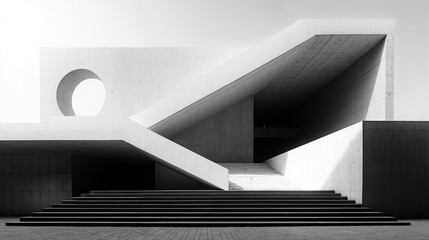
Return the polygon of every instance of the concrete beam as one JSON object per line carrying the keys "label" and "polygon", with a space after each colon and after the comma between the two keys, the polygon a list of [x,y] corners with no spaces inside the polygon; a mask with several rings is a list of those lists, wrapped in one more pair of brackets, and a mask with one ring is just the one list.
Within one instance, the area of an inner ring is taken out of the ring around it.
{"label": "concrete beam", "polygon": [[[228,170],[221,166],[177,144],[169,140],[158,134],[143,127],[126,118],[120,117],[57,117],[50,118],[48,123],[40,124],[0,124],[0,145],[3,140],[9,143],[13,140],[15,145],[26,144],[30,141],[76,141],[77,145],[78,143],[86,140],[95,141],[123,141],[133,146],[149,157],[153,160],[191,178],[219,189],[228,190]],[[74,147],[79,149],[79,145]]]}

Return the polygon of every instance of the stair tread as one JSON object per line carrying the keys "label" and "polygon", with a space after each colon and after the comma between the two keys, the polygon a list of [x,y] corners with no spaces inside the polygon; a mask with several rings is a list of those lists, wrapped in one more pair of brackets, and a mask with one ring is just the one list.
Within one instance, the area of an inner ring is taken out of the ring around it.
{"label": "stair tread", "polygon": [[[189,208],[149,208],[153,211],[168,210],[197,210],[201,211],[214,210],[218,211],[222,210],[226,211],[235,210],[235,211],[240,210],[254,210],[252,211],[261,210],[266,211],[270,210],[283,211],[303,211],[314,210],[312,211],[319,210],[332,210],[330,211],[339,210],[349,210],[347,211],[355,210],[362,211],[367,210],[365,211],[371,210],[371,208],[365,207],[312,207],[298,208],[300,207],[294,208],[277,208],[279,207],[268,208],[264,207],[264,208],[259,207],[245,208],[246,207],[240,208],[202,208],[198,208],[193,207]],[[77,208],[46,208],[42,209],[45,211],[60,210],[58,211],[64,210],[62,211],[69,210],[79,210],[81,209],[86,211],[89,210],[104,210],[110,211],[117,210],[126,211],[124,210],[132,211],[143,210],[147,212],[148,208],[81,208],[75,207]]]}
{"label": "stair tread", "polygon": [[178,212],[34,212],[33,215],[69,215],[67,214],[74,215],[102,215],[107,214],[116,215],[120,215],[124,214],[129,215],[146,215],[144,214],[153,215],[157,214],[162,215],[172,215],[176,214],[187,215],[206,215],[204,214],[213,215],[271,215],[325,215],[323,214],[330,215],[344,215],[348,214],[357,215],[375,215],[384,214],[381,212],[377,212],[373,211],[367,212],[361,211],[363,212],[302,212],[232,212],[228,211],[220,212],[221,211],[213,212],[206,212],[202,211],[194,212],[182,212],[176,211]]}
{"label": "stair tread", "polygon": [[332,190],[272,190],[264,189],[262,190],[158,190],[160,191],[154,190],[97,190],[91,191],[84,194],[122,194],[126,193],[135,194],[135,193],[140,194],[159,194],[163,195],[168,194],[256,194],[260,193],[267,194],[323,194],[335,194],[336,192]]}
{"label": "stair tread", "polygon": [[[395,217],[385,215],[381,212],[376,212],[330,190],[324,191],[231,191],[209,190],[204,191],[192,190],[181,191],[177,190],[158,191],[124,190],[105,191],[100,189],[100,192],[93,192],[67,200],[63,200],[61,204],[54,204],[49,208],[45,208],[40,212],[34,212],[32,216],[21,217],[19,222],[6,224],[12,226],[247,226],[308,226],[373,225],[406,225],[407,223],[398,221]],[[181,196],[182,192],[186,196]]]}
{"label": "stair tread", "polygon": [[38,222],[9,222],[5,224],[8,226],[164,226],[168,225],[177,226],[220,226],[218,225],[227,226],[241,225],[244,226],[261,225],[268,226],[342,226],[365,225],[410,225],[410,222],[394,221],[325,221],[265,221],[261,222],[251,221],[209,221],[205,222],[195,221],[183,221],[179,222],[175,221],[149,222],[81,222],[77,221],[61,222],[45,222],[42,221]]}
{"label": "stair tread", "polygon": [[254,202],[255,203],[276,203],[280,202],[289,203],[294,203],[298,202],[303,203],[354,203],[354,200],[338,199],[76,199],[69,200],[62,200],[62,202],[67,203],[98,203],[96,202],[105,203],[110,203],[110,202],[114,203],[118,202],[131,203],[153,203],[151,202],[160,203],[194,203],[194,202],[199,203],[213,202],[226,203],[230,202],[233,203]]}
{"label": "stair tread", "polygon": [[396,221],[396,217],[384,216],[131,216],[63,216],[29,216],[20,218],[21,221],[38,221],[42,220],[44,221],[48,220],[57,221],[71,221],[75,220],[84,221],[137,221],[146,220],[150,221],[169,220],[169,221],[178,220],[182,221],[193,220],[205,221],[210,220],[219,220],[223,221],[234,220],[246,221],[246,220],[269,221],[276,221],[280,220],[287,221],[306,221],[310,220],[315,221],[337,221],[341,220],[344,221],[348,220],[359,221]]}

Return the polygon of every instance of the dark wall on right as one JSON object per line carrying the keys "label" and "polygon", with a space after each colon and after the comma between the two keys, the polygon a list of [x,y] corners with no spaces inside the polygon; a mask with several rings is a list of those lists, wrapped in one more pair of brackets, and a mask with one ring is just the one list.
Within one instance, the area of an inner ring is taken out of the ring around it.
{"label": "dark wall on right", "polygon": [[375,209],[400,218],[429,218],[429,122],[409,121],[389,121],[387,122],[365,121],[363,125],[363,204],[371,207]]}

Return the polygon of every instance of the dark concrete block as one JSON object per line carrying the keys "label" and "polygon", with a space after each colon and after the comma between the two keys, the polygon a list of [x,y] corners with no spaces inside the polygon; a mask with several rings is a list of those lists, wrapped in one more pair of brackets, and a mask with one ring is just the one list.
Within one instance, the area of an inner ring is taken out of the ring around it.
{"label": "dark concrete block", "polygon": [[40,174],[49,174],[49,156],[47,155],[42,155],[40,158]]}
{"label": "dark concrete block", "polygon": [[32,156],[31,159],[31,174],[39,174],[40,172],[40,161],[39,156],[35,155],[37,156]]}
{"label": "dark concrete block", "polygon": [[3,177],[4,184],[3,191],[6,193],[12,192],[13,190],[13,175],[9,174],[4,174]]}
{"label": "dark concrete block", "polygon": [[13,215],[13,203],[12,192],[4,192],[3,195],[3,211],[5,216],[9,216]]}
{"label": "dark concrete block", "polygon": [[403,218],[429,218],[429,195],[427,189],[429,189],[429,172],[427,163],[429,162],[429,148],[426,146],[429,141],[429,135],[423,130],[429,128],[429,122],[416,122],[408,121],[386,122],[372,122],[364,122],[363,133],[363,158],[364,162],[363,197],[363,203],[380,211]]}

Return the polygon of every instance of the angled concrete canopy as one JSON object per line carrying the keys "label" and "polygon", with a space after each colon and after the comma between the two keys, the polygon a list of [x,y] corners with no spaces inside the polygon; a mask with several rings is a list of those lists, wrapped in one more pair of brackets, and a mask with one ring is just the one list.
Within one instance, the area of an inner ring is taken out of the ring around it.
{"label": "angled concrete canopy", "polygon": [[[189,127],[232,104],[250,95],[256,94],[271,84],[274,84],[272,88],[267,89],[266,94],[262,94],[261,98],[273,91],[272,89],[278,86],[283,90],[287,88],[292,91],[303,84],[295,84],[298,80],[309,77],[316,79],[312,73],[315,68],[319,74],[323,72],[323,65],[332,70],[330,74],[322,74],[316,83],[314,88],[299,89],[292,97],[300,97],[299,93],[311,94],[328,80],[341,72],[393,31],[393,22],[388,20],[300,20],[262,43],[250,49],[237,57],[196,80],[131,117],[131,119],[148,128],[166,137],[171,137]],[[386,102],[386,108],[393,109],[393,98],[392,89],[386,89],[385,98],[389,98]],[[386,84],[393,87],[393,78],[389,78]],[[394,112],[390,110],[386,112]]]}
{"label": "angled concrete canopy", "polygon": [[[271,67],[270,72],[263,75],[274,75],[272,83],[255,95],[255,103],[259,106],[254,106],[258,110],[262,111],[257,114],[266,114],[273,110],[273,105],[277,111],[286,111],[291,108],[300,104],[303,100],[307,99],[325,86],[337,76],[349,67],[381,41],[385,38],[386,34],[370,34],[350,35],[347,34],[343,35],[319,35],[307,40],[313,42],[297,60],[291,61],[284,59],[279,66],[275,66]],[[284,58],[284,53],[280,58]]]}

